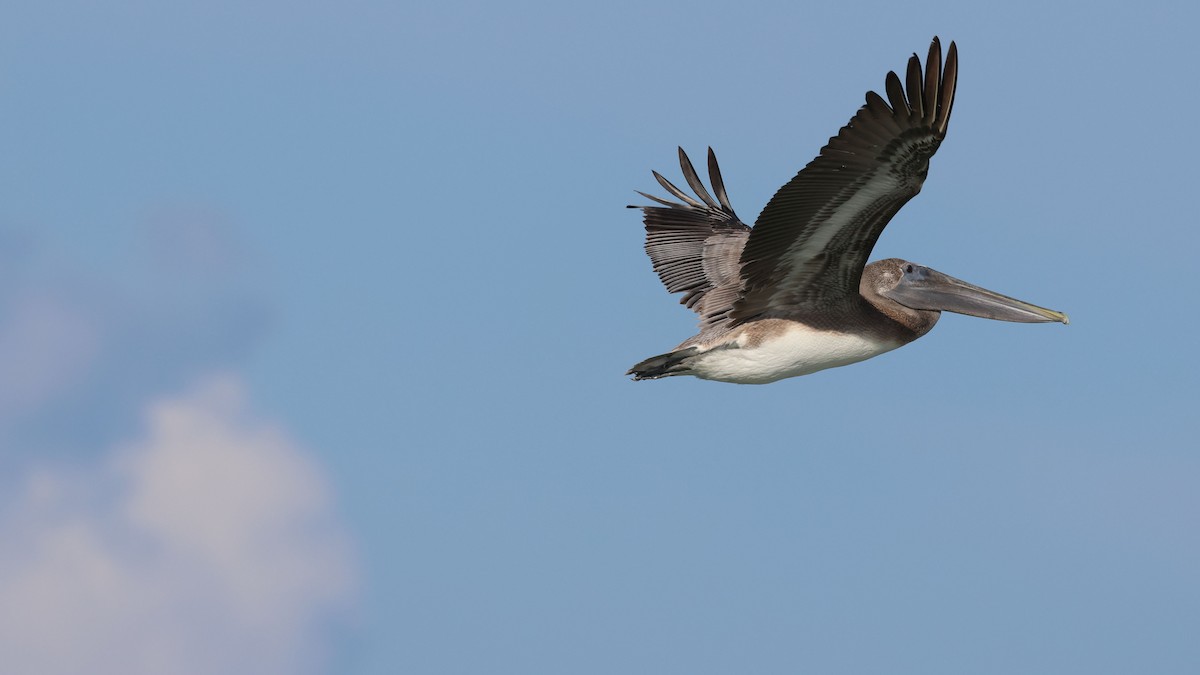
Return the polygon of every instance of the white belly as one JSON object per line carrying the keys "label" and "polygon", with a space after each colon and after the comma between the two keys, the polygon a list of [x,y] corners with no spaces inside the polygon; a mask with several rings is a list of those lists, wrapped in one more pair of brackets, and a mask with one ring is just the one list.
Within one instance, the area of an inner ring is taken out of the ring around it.
{"label": "white belly", "polygon": [[690,373],[700,378],[736,383],[762,384],[861,361],[899,347],[903,343],[877,340],[866,336],[817,330],[800,324],[789,322],[787,328],[773,336],[758,341],[748,334],[739,335],[728,345],[714,345],[713,349],[696,356],[689,364]]}

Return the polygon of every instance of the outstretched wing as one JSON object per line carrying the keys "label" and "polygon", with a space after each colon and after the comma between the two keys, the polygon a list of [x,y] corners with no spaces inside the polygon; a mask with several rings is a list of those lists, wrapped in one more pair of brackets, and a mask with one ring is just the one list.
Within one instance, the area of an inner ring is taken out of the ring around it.
{"label": "outstretched wing", "polygon": [[935,36],[923,71],[916,53],[909,59],[905,86],[893,71],[886,78],[887,101],[871,90],[866,95],[866,103],[812,161],[774,195],[760,215],[739,260],[745,289],[729,316],[737,324],[764,315],[812,314],[858,298],[861,273],[881,232],[895,213],[921,189],[931,159],[945,135],[953,103],[957,71],[957,49],[951,42],[943,71],[941,44]]}
{"label": "outstretched wing", "polygon": [[673,202],[638,192],[661,206],[630,206],[643,209],[646,234],[645,250],[651,259],[655,271],[670,293],[684,292],[681,303],[700,314],[702,329],[717,324],[726,318],[741,290],[740,258],[751,229],[739,220],[730,204],[715,156],[711,148],[708,152],[709,174],[716,200],[710,195],[683,149],[679,148],[680,165],[685,178],[699,199],[693,198],[656,172],[652,172],[660,185],[682,202]]}

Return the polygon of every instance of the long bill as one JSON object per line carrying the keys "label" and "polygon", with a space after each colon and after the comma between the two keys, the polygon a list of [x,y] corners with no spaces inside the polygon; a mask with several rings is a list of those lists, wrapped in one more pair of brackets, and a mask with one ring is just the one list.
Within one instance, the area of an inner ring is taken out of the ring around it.
{"label": "long bill", "polygon": [[1069,325],[1069,317],[1064,313],[1038,306],[982,288],[926,267],[911,265],[912,272],[905,271],[898,285],[882,294],[914,309],[946,311],[990,319],[1014,322],[1058,322]]}

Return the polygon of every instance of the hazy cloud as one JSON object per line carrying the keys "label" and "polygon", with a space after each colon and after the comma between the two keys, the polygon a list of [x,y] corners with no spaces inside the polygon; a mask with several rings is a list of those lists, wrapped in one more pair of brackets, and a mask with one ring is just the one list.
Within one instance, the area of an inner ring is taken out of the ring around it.
{"label": "hazy cloud", "polygon": [[232,228],[219,215],[198,209],[160,209],[147,217],[126,246],[84,258],[58,243],[0,225],[0,245],[13,244],[0,254],[0,373],[0,460],[22,461],[51,452],[91,456],[136,428],[138,411],[149,399],[180,389],[204,374],[238,367],[260,342],[270,323],[271,306],[259,288],[254,257],[240,246]]}
{"label": "hazy cloud", "polygon": [[70,302],[49,293],[28,292],[13,295],[2,305],[5,311],[0,321],[0,372],[5,374],[0,380],[0,422],[34,410],[81,379],[98,351],[98,331],[92,320]]}
{"label": "hazy cloud", "polygon": [[33,466],[16,496],[0,512],[0,647],[7,671],[35,673],[301,673],[321,670],[326,625],[348,606],[354,590],[354,568],[349,545],[334,516],[328,487],[314,463],[280,428],[255,416],[236,377],[209,378],[184,395],[159,399],[145,411],[144,427],[134,440],[110,448],[105,458],[86,468],[73,464]]}

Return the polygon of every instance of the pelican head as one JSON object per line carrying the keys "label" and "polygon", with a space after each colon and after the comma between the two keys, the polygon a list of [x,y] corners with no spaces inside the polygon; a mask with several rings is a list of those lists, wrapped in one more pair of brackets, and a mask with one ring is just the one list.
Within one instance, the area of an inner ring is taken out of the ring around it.
{"label": "pelican head", "polygon": [[924,312],[939,312],[946,311],[989,319],[1025,323],[1054,322],[1069,323],[1069,317],[1064,313],[1041,307],[982,288],[916,263],[894,258],[871,263],[864,271],[861,288],[862,294],[870,300],[872,295],[879,296],[909,309]]}

